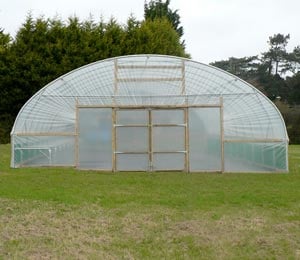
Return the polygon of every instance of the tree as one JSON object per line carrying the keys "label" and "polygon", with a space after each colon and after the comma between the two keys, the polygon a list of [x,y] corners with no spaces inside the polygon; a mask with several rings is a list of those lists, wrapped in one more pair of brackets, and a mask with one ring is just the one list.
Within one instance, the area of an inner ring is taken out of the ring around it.
{"label": "tree", "polygon": [[248,57],[243,57],[241,58],[231,57],[227,60],[218,61],[210,64],[212,65],[222,69],[239,77],[240,77],[245,80],[250,79],[254,79],[252,78],[256,77],[259,64],[258,56],[252,56]]}
{"label": "tree", "polygon": [[138,38],[138,33],[140,29],[141,25],[141,22],[136,19],[132,14],[128,19],[126,24],[125,27],[126,34],[125,35],[123,47],[124,49],[124,53],[128,54],[126,55],[133,54],[138,54],[137,47],[139,41]]}
{"label": "tree", "polygon": [[269,41],[268,42],[269,46],[269,50],[267,52],[263,53],[262,60],[263,63],[267,64],[268,72],[269,75],[271,75],[273,70],[274,70],[274,63],[275,65],[275,70],[274,75],[279,74],[279,69],[280,63],[284,63],[286,61],[287,55],[286,47],[290,38],[290,34],[284,35],[279,33],[278,34],[274,34],[274,35],[269,37]]}
{"label": "tree", "polygon": [[137,31],[137,40],[135,49],[137,53],[162,54],[179,56],[184,57],[188,57],[188,54],[186,54],[183,47],[180,43],[178,35],[170,23],[166,18],[161,18],[163,19],[146,20],[142,22],[140,27]]}
{"label": "tree", "polygon": [[126,33],[122,25],[118,24],[116,20],[113,18],[111,18],[105,27],[105,32],[102,39],[100,40],[103,42],[103,46],[106,54],[105,56],[107,56],[105,58],[118,56],[123,55],[124,55],[124,47],[123,49],[124,40]]}
{"label": "tree", "polygon": [[10,113],[11,107],[7,107],[8,90],[8,86],[9,78],[14,75],[11,74],[12,66],[12,59],[10,53],[10,48],[12,39],[9,34],[4,34],[4,30],[0,29],[0,143],[4,143],[9,142],[9,134],[11,129],[10,126],[12,125],[14,118]]}
{"label": "tree", "polygon": [[[183,35],[183,28],[180,24],[180,17],[178,13],[178,10],[173,11],[169,6],[170,4],[170,0],[166,0],[165,2],[162,2],[162,0],[151,0],[148,4],[145,0],[144,11],[144,16],[145,20],[153,20],[159,18],[167,18],[179,36],[180,39]],[[184,42],[182,42],[182,45],[184,45]]]}
{"label": "tree", "polygon": [[285,72],[289,72],[288,71],[294,74],[298,73],[300,70],[300,46],[296,46],[291,53],[288,53],[287,58],[287,62],[284,69],[285,69]]}
{"label": "tree", "polygon": [[51,19],[43,17],[34,19],[30,12],[13,40],[0,29],[0,142],[8,142],[11,128],[17,114],[26,101],[35,93],[49,82],[71,70],[86,64],[103,59],[123,55],[142,53],[153,53],[174,55],[187,57],[183,47],[180,42],[180,37],[166,17],[145,20],[141,22],[136,20],[133,16],[129,17],[126,25],[119,24],[113,17],[106,23],[101,19],[98,24],[90,17],[87,21],[82,21],[77,17],[70,17],[67,21],[63,21],[58,18]]}
{"label": "tree", "polygon": [[9,47],[9,43],[10,44],[12,39],[11,38],[9,34],[5,34],[3,29],[0,28],[0,54],[4,52],[5,52],[5,50]]}
{"label": "tree", "polygon": [[286,78],[286,82],[288,87],[289,92],[288,95],[288,100],[290,104],[295,104],[300,105],[300,72],[297,73],[292,76]]}

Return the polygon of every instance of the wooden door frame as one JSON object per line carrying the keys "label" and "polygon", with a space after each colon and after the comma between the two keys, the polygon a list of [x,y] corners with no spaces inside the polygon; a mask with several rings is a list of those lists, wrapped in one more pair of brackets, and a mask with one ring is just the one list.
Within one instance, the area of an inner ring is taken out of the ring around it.
{"label": "wooden door frame", "polygon": [[[185,156],[184,167],[183,171],[190,172],[189,143],[189,108],[220,108],[220,126],[221,148],[221,172],[224,172],[224,130],[223,107],[223,99],[221,96],[219,104],[184,105],[123,105],[80,105],[76,99],[75,132],[76,130],[75,149],[75,164],[77,168],[79,165],[79,160],[78,156],[79,152],[79,136],[78,129],[79,119],[78,117],[79,113],[79,109],[84,108],[112,108],[112,172],[117,172],[116,165],[116,112],[118,110],[132,110],[136,109],[149,111],[148,121],[149,133],[149,158],[150,162],[153,162],[153,157],[152,144],[153,140],[152,133],[153,129],[152,120],[152,110],[177,110],[182,109],[184,112],[184,116],[185,132],[184,130]],[[151,164],[149,171],[151,171]]]}

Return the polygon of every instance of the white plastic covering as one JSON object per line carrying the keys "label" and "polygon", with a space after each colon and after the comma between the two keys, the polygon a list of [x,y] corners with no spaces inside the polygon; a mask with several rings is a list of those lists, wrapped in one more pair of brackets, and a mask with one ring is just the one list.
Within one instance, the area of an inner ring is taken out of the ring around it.
{"label": "white plastic covering", "polygon": [[106,170],[164,170],[245,172],[288,171],[288,160],[287,156],[288,138],[283,118],[273,103],[255,88],[242,80],[217,68],[183,58],[159,55],[132,55],[104,60],[87,65],[60,77],[47,85],[33,96],[23,107],[17,117],[11,133],[12,143],[11,167],[34,166],[76,166],[80,168],[86,168]]}

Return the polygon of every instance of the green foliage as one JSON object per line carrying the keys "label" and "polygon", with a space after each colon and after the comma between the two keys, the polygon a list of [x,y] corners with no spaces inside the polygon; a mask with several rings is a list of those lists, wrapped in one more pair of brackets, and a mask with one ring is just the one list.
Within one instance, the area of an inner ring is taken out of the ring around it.
{"label": "green foliage", "polygon": [[280,111],[284,119],[287,129],[290,144],[299,144],[300,142],[300,126],[299,128],[300,122],[300,106],[298,105],[290,105],[278,99],[274,101],[276,105]]}
{"label": "green foliage", "polygon": [[287,87],[289,92],[288,97],[288,102],[291,104],[296,104],[300,105],[300,72],[298,72],[298,73],[291,77],[287,77],[286,80]]}
{"label": "green foliage", "polygon": [[259,65],[258,60],[258,56],[250,56],[252,57],[247,57],[239,58],[231,57],[227,60],[218,61],[210,64],[212,65],[222,69],[235,75],[244,79],[251,79],[257,72]]}
{"label": "green foliage", "polygon": [[[183,28],[180,24],[180,15],[178,14],[178,10],[174,10],[174,11],[169,7],[170,3],[170,0],[166,0],[164,3],[162,0],[150,0],[150,2],[145,1],[144,10],[144,14],[145,20],[154,20],[158,18],[160,19],[162,18],[166,18],[171,24],[179,36],[179,38],[183,36]],[[184,43],[181,44],[184,45]]]}
{"label": "green foliage", "polygon": [[289,53],[286,49],[290,35],[276,34],[269,37],[269,51],[262,53],[261,57],[257,56],[238,58],[231,57],[227,60],[218,61],[211,64],[240,77],[256,87],[266,95],[270,99],[278,105],[280,101],[279,109],[283,115],[286,125],[291,144],[300,143],[300,132],[299,128],[300,120],[300,54],[300,46],[295,47],[293,51]]}
{"label": "green foliage", "polygon": [[9,47],[11,40],[11,38],[9,34],[5,34],[3,29],[0,28],[0,55],[5,52],[8,47]]}
{"label": "green foliage", "polygon": [[291,53],[287,53],[287,57],[286,58],[288,62],[288,63],[285,64],[285,71],[288,71],[294,74],[300,71],[300,46],[296,46]]}
{"label": "green foliage", "polygon": [[[137,35],[137,46],[136,44],[137,53],[151,53],[164,54],[178,56],[187,56],[184,51],[183,47],[179,43],[179,37],[175,31],[173,30],[171,25],[168,20],[163,18],[161,19],[147,20],[141,23],[140,29]],[[148,42],[150,44],[145,44]]]}
{"label": "green foliage", "polygon": [[[281,63],[285,63],[284,62],[287,58],[287,54],[286,47],[290,38],[290,35],[284,35],[279,33],[269,37],[269,41],[268,42],[269,46],[269,50],[267,52],[263,53],[262,60],[267,66],[268,68],[268,73],[270,76],[273,70],[275,75],[279,74],[280,72],[284,72],[284,70],[280,71],[279,72],[279,67]],[[275,71],[274,68],[274,63],[275,65]]]}
{"label": "green foliage", "polygon": [[112,17],[107,23],[102,20],[95,22],[92,17],[84,21],[80,21],[78,17],[70,17],[66,22],[56,18],[51,19],[43,17],[35,19],[29,13],[24,23],[17,32],[16,37],[12,40],[10,36],[0,31],[0,143],[5,143],[9,141],[9,135],[14,119],[21,108],[30,97],[49,82],[74,69],[89,63],[99,60],[112,57],[131,54],[146,53],[168,54],[178,56],[187,56],[181,43],[178,35],[166,18],[142,21],[137,21],[133,16],[129,17],[126,25],[121,25]]}

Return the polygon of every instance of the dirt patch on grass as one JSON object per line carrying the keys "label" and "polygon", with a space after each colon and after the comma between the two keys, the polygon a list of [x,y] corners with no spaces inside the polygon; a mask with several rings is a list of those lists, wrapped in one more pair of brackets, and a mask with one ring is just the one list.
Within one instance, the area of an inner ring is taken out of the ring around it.
{"label": "dirt patch on grass", "polygon": [[109,233],[111,223],[109,218],[103,214],[100,207],[93,207],[93,205],[77,208],[68,207],[64,205],[49,205],[38,202],[30,202],[31,208],[26,209],[26,203],[21,207],[24,211],[20,210],[20,205],[13,204],[5,208],[7,214],[1,214],[0,219],[0,239],[1,243],[0,250],[0,255],[8,256],[10,254],[31,259],[48,259],[54,257],[62,257],[66,254],[75,258],[88,255],[97,255],[102,252],[104,257],[108,259],[113,257],[109,252],[101,251],[101,248],[109,244],[112,239]]}
{"label": "dirt patch on grass", "polygon": [[[257,216],[254,211],[251,215],[244,216],[243,212],[224,216],[217,220],[212,221],[204,215],[199,215],[197,219],[188,220],[171,223],[165,234],[167,242],[176,240],[184,242],[186,238],[192,238],[192,243],[192,247],[199,248],[203,248],[210,253],[207,258],[211,257],[219,259],[227,259],[234,258],[238,256],[243,257],[250,255],[254,257],[261,258],[273,256],[284,259],[287,255],[292,255],[296,254],[295,248],[299,247],[300,243],[300,238],[296,236],[300,234],[300,223],[296,221],[292,223],[279,223],[275,225],[269,216]],[[189,251],[191,246],[187,246]]]}
{"label": "dirt patch on grass", "polygon": [[[197,211],[185,212],[163,207],[128,209],[124,208],[112,209],[103,209],[99,204],[78,205],[74,206],[36,201],[20,201],[0,199],[0,258],[27,259],[56,259],[69,258],[84,259],[88,258],[101,259],[159,259],[163,258],[172,259],[211,259],[254,258],[263,259],[272,257],[277,258],[296,257],[300,248],[300,224],[297,220],[282,222],[272,218],[272,214],[260,214],[253,210],[237,212],[223,213]],[[290,217],[297,219],[297,212],[289,212]]]}

